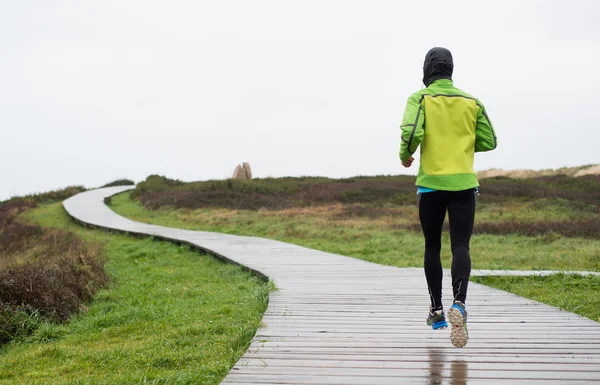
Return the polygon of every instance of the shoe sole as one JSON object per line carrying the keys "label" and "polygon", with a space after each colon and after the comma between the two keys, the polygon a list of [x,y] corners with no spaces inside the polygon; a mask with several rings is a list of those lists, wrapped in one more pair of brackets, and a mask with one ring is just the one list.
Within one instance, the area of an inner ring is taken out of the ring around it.
{"label": "shoe sole", "polygon": [[448,318],[450,322],[451,328],[451,334],[450,338],[452,343],[455,347],[462,348],[467,344],[468,340],[468,335],[464,327],[464,319],[463,315],[459,310],[455,308],[451,308],[448,312]]}

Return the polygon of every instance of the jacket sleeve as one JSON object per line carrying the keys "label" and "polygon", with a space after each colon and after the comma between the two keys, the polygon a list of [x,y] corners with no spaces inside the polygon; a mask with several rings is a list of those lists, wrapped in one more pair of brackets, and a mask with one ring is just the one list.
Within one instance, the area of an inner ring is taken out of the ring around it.
{"label": "jacket sleeve", "polygon": [[421,102],[421,95],[417,93],[408,98],[401,126],[401,135],[400,158],[402,162],[406,162],[416,150],[423,139],[424,133],[423,127],[425,120],[425,116]]}
{"label": "jacket sleeve", "polygon": [[492,124],[487,114],[484,106],[480,103],[478,103],[480,107],[477,123],[476,129],[475,148],[475,152],[482,152],[494,150],[497,146],[497,138]]}

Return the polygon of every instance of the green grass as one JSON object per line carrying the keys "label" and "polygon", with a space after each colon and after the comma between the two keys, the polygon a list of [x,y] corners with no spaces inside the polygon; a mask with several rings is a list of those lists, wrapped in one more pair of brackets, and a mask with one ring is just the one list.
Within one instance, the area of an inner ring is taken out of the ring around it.
{"label": "green grass", "polygon": [[[197,209],[193,210],[164,208],[157,210],[147,210],[137,202],[130,199],[129,192],[112,198],[112,209],[123,216],[142,222],[195,230],[214,231],[232,234],[258,236],[275,239],[312,248],[362,259],[381,264],[403,267],[422,267],[423,243],[422,234],[394,227],[395,223],[414,220],[417,213],[414,207],[402,206],[393,218],[358,218],[340,219],[336,217],[337,206],[291,209],[274,211],[264,210]],[[474,269],[524,269],[583,270],[600,271],[600,239],[568,238],[551,233],[543,236],[531,237],[516,234],[504,235],[479,234],[472,238],[471,248]],[[445,232],[443,241],[442,260],[446,268],[450,265],[449,235]]]}
{"label": "green grass", "polygon": [[211,257],[174,244],[85,229],[70,221],[59,204],[50,204],[28,212],[26,217],[45,226],[63,228],[76,233],[86,240],[103,243],[107,260],[106,268],[112,278],[110,287],[98,293],[89,309],[62,325],[42,324],[32,336],[4,346],[0,351],[0,384],[218,384],[242,354],[258,326],[266,308],[270,286],[237,266],[225,264]]}
{"label": "green grass", "polygon": [[558,274],[544,277],[473,277],[473,281],[503,290],[566,310],[600,322],[600,281],[600,277]]}

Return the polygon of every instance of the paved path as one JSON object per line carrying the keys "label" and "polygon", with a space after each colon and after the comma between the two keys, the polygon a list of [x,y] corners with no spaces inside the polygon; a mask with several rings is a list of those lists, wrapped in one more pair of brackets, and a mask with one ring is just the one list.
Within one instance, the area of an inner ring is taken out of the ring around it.
{"label": "paved path", "polygon": [[[302,384],[325,385],[432,384],[543,384],[547,385],[582,384],[600,384],[600,323],[498,290],[471,283],[468,300],[470,341],[466,348],[458,349],[451,346],[448,330],[433,332],[424,325],[428,301],[423,273],[420,269],[404,269],[386,266],[266,239],[176,229],[138,223],[119,216],[102,203],[105,198],[128,188],[116,187],[85,192],[65,201],[64,205],[69,214],[81,222],[105,228],[150,235],[192,244],[215,255],[245,266],[274,280],[279,290],[271,294],[268,308],[263,319],[264,327],[259,329],[249,349],[224,380],[222,384]],[[445,287],[445,293],[451,293],[450,287]]]}

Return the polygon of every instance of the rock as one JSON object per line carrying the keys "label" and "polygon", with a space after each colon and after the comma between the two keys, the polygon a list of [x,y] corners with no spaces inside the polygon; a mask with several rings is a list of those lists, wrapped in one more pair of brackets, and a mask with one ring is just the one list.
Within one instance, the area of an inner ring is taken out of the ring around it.
{"label": "rock", "polygon": [[244,180],[248,181],[252,179],[252,174],[250,166],[248,163],[245,162],[241,165],[237,165],[235,169],[233,174],[232,179],[243,180]]}
{"label": "rock", "polygon": [[243,180],[247,180],[246,176],[245,171],[242,166],[238,165],[237,165],[235,169],[233,174],[232,179]]}
{"label": "rock", "polygon": [[252,178],[252,173],[251,168],[249,164],[250,163],[244,162],[242,165],[242,166],[245,171],[246,176],[247,180],[251,180]]}

